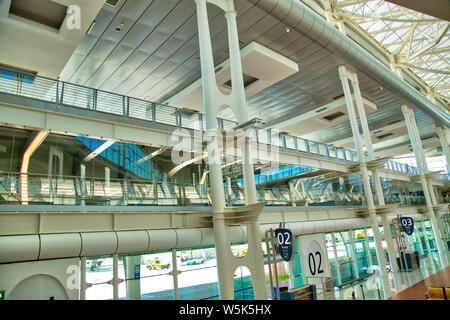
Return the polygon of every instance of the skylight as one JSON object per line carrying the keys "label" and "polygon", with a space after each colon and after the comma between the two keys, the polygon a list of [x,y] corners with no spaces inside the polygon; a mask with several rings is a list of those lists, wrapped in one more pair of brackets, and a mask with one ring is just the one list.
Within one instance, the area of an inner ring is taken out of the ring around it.
{"label": "skylight", "polygon": [[394,58],[393,65],[401,69],[408,69],[415,73],[421,80],[431,88],[433,93],[448,101],[450,100],[450,41],[449,22],[381,0],[330,0],[334,15],[342,18],[348,23],[353,23],[357,25],[386,49]]}

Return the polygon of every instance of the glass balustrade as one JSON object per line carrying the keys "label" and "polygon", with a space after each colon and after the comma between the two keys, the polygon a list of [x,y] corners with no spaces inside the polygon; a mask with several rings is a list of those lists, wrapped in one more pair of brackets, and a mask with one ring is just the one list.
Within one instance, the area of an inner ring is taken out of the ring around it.
{"label": "glass balustrade", "polygon": [[[28,204],[68,205],[112,205],[117,206],[136,205],[207,206],[211,205],[210,188],[204,185],[196,184],[179,184],[157,181],[125,179],[114,179],[106,180],[98,178],[71,176],[54,176],[34,174],[7,173],[3,172],[0,176],[0,203],[7,204],[21,204],[24,199],[22,193],[26,193]],[[319,206],[366,206],[365,197],[359,185],[355,185],[350,192],[337,191],[333,192],[320,189],[307,189],[303,191],[291,192],[287,186],[257,187],[257,197],[259,202],[266,202],[266,206],[289,206],[293,205],[310,207]],[[242,184],[233,184],[231,190],[224,185],[227,206],[241,206],[245,205],[244,189]],[[410,194],[410,201],[401,203],[407,205],[425,205],[424,197],[420,193]],[[385,195],[386,203],[400,202],[396,194]],[[22,192],[21,185],[26,180],[27,188]]]}
{"label": "glass balustrade", "polygon": [[[44,101],[92,110],[92,111],[106,113],[155,122],[176,127],[205,131],[205,118],[201,113],[191,110],[177,108],[148,101],[124,96],[75,84],[2,68],[0,72],[0,92],[27,97]],[[277,147],[313,154],[322,158],[329,158],[335,161],[356,162],[357,156],[355,152],[285,134],[280,134],[275,131],[255,128],[252,133],[253,140],[258,143],[267,144]],[[414,175],[419,174],[418,168],[390,160],[385,163],[384,169],[391,171]],[[217,118],[219,128],[225,130],[233,130],[237,122],[225,119]],[[439,176],[437,180],[450,180],[450,175],[446,173]]]}
{"label": "glass balustrade", "polygon": [[[188,129],[205,130],[205,120],[203,115],[195,111],[177,108],[148,101],[124,96],[112,93],[62,81],[5,69],[0,69],[0,92],[29,97],[35,99],[106,113],[155,122]],[[259,143],[268,144],[275,146],[314,154],[324,157],[332,158],[338,161],[342,160],[356,162],[356,155],[353,151],[340,149],[320,143],[306,140],[298,137],[282,134],[270,130],[258,129],[253,138]],[[225,130],[233,130],[237,122],[225,119],[218,118],[218,128]]]}

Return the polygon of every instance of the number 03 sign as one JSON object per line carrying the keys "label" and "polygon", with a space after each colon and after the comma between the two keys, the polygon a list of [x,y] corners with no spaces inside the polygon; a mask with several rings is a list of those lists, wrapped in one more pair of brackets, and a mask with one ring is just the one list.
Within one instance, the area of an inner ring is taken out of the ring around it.
{"label": "number 03 sign", "polygon": [[326,247],[324,234],[315,234],[311,235],[300,236],[300,248],[302,260],[302,264],[303,272],[304,277],[330,277],[330,271],[328,259],[328,255]]}

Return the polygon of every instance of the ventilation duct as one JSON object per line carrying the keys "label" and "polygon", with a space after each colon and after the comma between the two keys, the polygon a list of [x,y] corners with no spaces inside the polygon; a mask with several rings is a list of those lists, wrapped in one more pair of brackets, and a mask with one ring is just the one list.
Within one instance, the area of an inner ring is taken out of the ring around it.
{"label": "ventilation duct", "polygon": [[[0,236],[0,263],[7,263],[77,257],[83,256],[87,257],[104,256],[115,254],[143,254],[174,249],[181,249],[209,247],[214,245],[214,239],[213,228],[187,228],[182,229],[142,230],[132,231],[98,232],[69,233],[36,235]],[[342,219],[285,223],[285,227],[292,230],[295,236],[317,233],[334,232],[370,227],[368,218]],[[242,226],[230,226],[228,234],[232,245],[247,242],[247,235],[246,228]],[[265,224],[260,227],[261,240],[265,240],[265,231],[271,228],[276,229],[280,224]],[[409,214],[416,222],[426,219],[425,215],[415,214]],[[381,217],[377,218],[381,225]]]}
{"label": "ventilation duct", "polygon": [[437,108],[427,99],[405,82],[400,80],[390,69],[365,50],[357,45],[355,42],[342,33],[304,4],[299,1],[289,0],[246,0],[250,3],[261,9],[268,14],[320,45],[334,54],[345,63],[364,73],[371,78],[379,83],[384,87],[395,93],[407,103],[419,108],[443,124],[448,127],[449,125],[450,116]]}

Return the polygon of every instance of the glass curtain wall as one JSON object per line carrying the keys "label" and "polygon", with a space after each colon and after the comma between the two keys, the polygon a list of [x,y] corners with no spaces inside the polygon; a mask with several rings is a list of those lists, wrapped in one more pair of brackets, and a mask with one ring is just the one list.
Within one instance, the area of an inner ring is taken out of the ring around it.
{"label": "glass curtain wall", "polygon": [[358,268],[359,276],[362,277],[371,273],[371,261],[369,256],[370,254],[370,248],[368,248],[366,240],[366,231],[363,229],[359,229],[355,230],[352,230],[353,237],[353,241],[355,246],[355,250]]}
{"label": "glass curtain wall", "polygon": [[344,283],[357,279],[356,272],[354,261],[355,259],[353,255],[352,246],[350,241],[350,237],[348,231],[343,231],[334,234],[338,238],[335,239],[339,263],[340,263],[340,270],[343,284]]}

